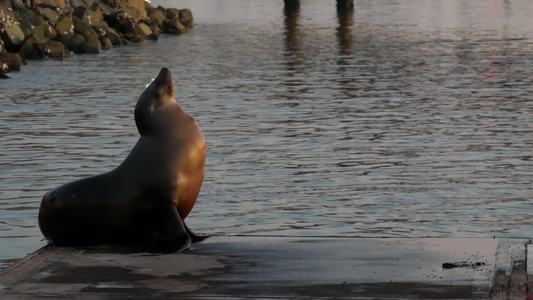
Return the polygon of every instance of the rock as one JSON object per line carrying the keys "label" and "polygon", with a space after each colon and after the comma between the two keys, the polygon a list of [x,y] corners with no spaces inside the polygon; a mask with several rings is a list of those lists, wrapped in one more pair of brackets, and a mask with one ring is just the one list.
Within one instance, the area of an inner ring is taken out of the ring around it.
{"label": "rock", "polygon": [[121,0],[125,3],[123,4],[125,9],[130,8],[134,8],[138,10],[140,15],[140,20],[145,20],[147,19],[147,15],[144,2],[146,1],[142,0]]}
{"label": "rock", "polygon": [[[128,18],[134,18],[137,22],[140,20],[146,20],[147,16],[145,6],[145,0],[103,0],[101,1],[118,11],[122,11],[126,13]],[[134,7],[137,11],[130,9]]]}
{"label": "rock", "polygon": [[103,21],[103,15],[101,10],[99,6],[97,5],[92,5],[88,7],[78,7],[75,9],[74,16],[78,18],[85,23],[89,25],[92,25],[97,22]]}
{"label": "rock", "polygon": [[154,41],[157,41],[159,38],[159,34],[153,33],[152,34],[146,37],[146,39]]}
{"label": "rock", "polygon": [[101,0],[102,2],[111,7],[117,10],[122,10],[125,8],[123,0]]}
{"label": "rock", "polygon": [[146,39],[146,37],[139,29],[136,24],[132,23],[131,26],[127,26],[125,32],[126,30],[124,37],[129,41],[137,43],[142,41]]}
{"label": "rock", "polygon": [[97,53],[104,49],[109,49],[115,46],[127,45],[129,41],[139,42],[145,39],[157,40],[160,33],[181,34],[194,24],[192,14],[188,9],[179,10],[174,8],[166,9],[160,6],[155,8],[144,0],[0,0],[0,77],[10,70],[18,70],[25,60],[44,57],[61,58],[69,54],[69,50],[79,53]]}
{"label": "rock", "polygon": [[6,0],[5,2],[11,3],[13,15],[16,20],[19,20],[26,17],[34,16],[35,12],[27,7],[25,3],[21,0],[12,0],[10,1]]}
{"label": "rock", "polygon": [[66,15],[60,19],[55,26],[56,32],[60,35],[65,35],[74,33],[74,27],[72,17],[72,15]]}
{"label": "rock", "polygon": [[180,23],[181,23],[188,28],[192,28],[193,26],[193,17],[192,12],[188,9],[181,9],[179,12],[179,17]]}
{"label": "rock", "polygon": [[57,58],[62,58],[66,56],[65,49],[64,45],[60,42],[56,41],[48,41],[44,43],[39,45],[42,53],[44,57]]}
{"label": "rock", "polygon": [[105,37],[100,37],[100,41],[102,50],[107,50],[112,48],[113,46],[113,44],[110,39],[109,39]]}
{"label": "rock", "polygon": [[2,40],[4,41],[4,45],[7,51],[10,52],[18,52],[25,38],[24,34],[19,25],[18,25],[14,23],[9,26],[10,27],[5,28],[5,30],[1,35]]}
{"label": "rock", "polygon": [[32,3],[35,6],[40,6],[57,7],[61,7],[61,8],[65,7],[65,0],[33,0]]}
{"label": "rock", "polygon": [[123,43],[121,36],[113,29],[108,26],[106,22],[103,21],[93,24],[93,28],[100,38],[105,38],[110,40],[112,44],[117,46],[121,46]]}
{"label": "rock", "polygon": [[104,21],[99,21],[101,22],[96,22],[91,26],[100,37],[105,37],[109,28],[108,24]]}
{"label": "rock", "polygon": [[119,28],[124,21],[125,17],[125,13],[122,11],[116,11],[116,12],[110,15],[108,15],[104,14],[104,20],[108,25],[109,27],[114,28]]}
{"label": "rock", "polygon": [[166,16],[165,15],[161,10],[153,8],[147,8],[147,10],[148,18],[160,28],[162,28],[164,20],[166,19]]}
{"label": "rock", "polygon": [[113,28],[109,28],[106,35],[104,36],[107,38],[111,41],[113,45],[118,46],[127,45],[127,41],[124,40],[121,36],[121,35],[116,32]]}
{"label": "rock", "polygon": [[57,12],[47,7],[38,7],[40,6],[36,7],[37,10],[43,18],[44,20],[48,21],[49,24],[56,24],[59,16]]}
{"label": "rock", "polygon": [[120,29],[124,34],[125,39],[136,43],[142,41],[147,38],[146,37],[145,33],[143,32],[143,28],[138,26],[139,23],[134,22],[132,19],[124,19],[120,21],[122,21],[122,25]]}
{"label": "rock", "polygon": [[0,32],[4,30],[5,28],[9,26],[15,22],[15,17],[13,13],[13,9],[10,1],[8,0],[0,0]]}
{"label": "rock", "polygon": [[47,23],[45,23],[44,28],[44,37],[48,39],[55,39],[57,36],[58,35],[57,32],[53,26],[52,26]]}
{"label": "rock", "polygon": [[126,14],[126,18],[133,20],[133,22],[137,23],[138,22],[142,20],[143,20],[141,12],[136,8],[134,7],[129,7],[124,9],[124,13]]}
{"label": "rock", "polygon": [[87,40],[86,40],[83,46],[83,52],[88,53],[99,53],[101,49],[101,44],[98,38],[91,38]]}
{"label": "rock", "polygon": [[[9,69],[9,65],[8,67],[7,63],[3,62],[0,58],[0,76],[4,75],[4,73],[8,73],[10,71]],[[3,56],[0,53],[0,57]],[[1,78],[5,78],[7,77],[3,77]],[[8,76],[7,78],[9,78]]]}
{"label": "rock", "polygon": [[149,36],[149,35],[153,34],[153,33],[149,26],[143,23],[139,23],[137,24],[136,25],[136,30],[141,34],[145,36]]}
{"label": "rock", "polygon": [[71,7],[74,9],[78,8],[79,7],[86,7],[90,6],[93,2],[94,1],[88,0],[70,0]]}
{"label": "rock", "polygon": [[40,39],[44,39],[44,27],[45,23],[44,19],[40,16],[35,15],[37,16],[28,17],[23,19],[20,23],[20,27],[24,34],[26,38],[30,37],[31,36],[35,36]]}
{"label": "rock", "polygon": [[99,6],[102,13],[104,17],[109,16],[114,16],[116,13],[117,12],[116,9],[115,9],[103,2],[94,2]]}
{"label": "rock", "polygon": [[85,43],[85,39],[82,35],[75,33],[71,34],[69,34],[60,36],[59,41],[64,44],[67,48],[69,50],[74,52],[75,53],[82,53],[83,51],[83,47]]}
{"label": "rock", "polygon": [[177,19],[168,19],[163,22],[163,32],[165,33],[178,35],[184,33],[188,30],[187,29],[184,25],[180,23],[179,19],[175,18]]}
{"label": "rock", "polygon": [[26,61],[32,59],[39,58],[43,57],[39,44],[45,42],[44,40],[38,38],[38,37],[33,36],[26,39],[26,40],[18,52],[19,56],[21,57],[22,61]]}
{"label": "rock", "polygon": [[91,26],[85,23],[78,18],[73,16],[74,32],[80,34],[84,36],[86,40],[93,39],[94,39],[98,40],[98,36]]}
{"label": "rock", "polygon": [[166,19],[175,19],[179,17],[179,10],[175,8],[167,8],[165,11],[166,15]]}
{"label": "rock", "polygon": [[153,23],[148,24],[148,25],[152,31],[152,35],[146,38],[153,40],[157,40],[159,35],[161,34],[161,27],[160,27],[156,24],[152,22]]}
{"label": "rock", "polygon": [[23,63],[21,57],[16,53],[7,53],[5,54],[0,54],[0,61],[1,63],[5,63],[8,67],[10,71],[19,71],[21,66],[23,65]]}

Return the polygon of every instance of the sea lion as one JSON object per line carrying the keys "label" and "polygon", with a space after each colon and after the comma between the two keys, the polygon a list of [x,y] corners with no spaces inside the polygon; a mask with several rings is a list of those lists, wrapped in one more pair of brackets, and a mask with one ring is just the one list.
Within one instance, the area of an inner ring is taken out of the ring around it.
{"label": "sea lion", "polygon": [[38,218],[40,230],[46,238],[59,244],[74,245],[86,245],[104,243],[140,243],[153,242],[167,251],[180,251],[189,247],[192,239],[202,239],[190,231],[184,222],[195,203],[203,181],[206,145],[202,132],[196,121],[177,104],[174,95],[174,87],[171,73],[167,68],[163,68],[155,80],[146,88],[137,101],[134,113],[136,125],[141,136],[129,155],[117,168],[109,172],[75,181],[56,188],[45,194],[42,200]]}

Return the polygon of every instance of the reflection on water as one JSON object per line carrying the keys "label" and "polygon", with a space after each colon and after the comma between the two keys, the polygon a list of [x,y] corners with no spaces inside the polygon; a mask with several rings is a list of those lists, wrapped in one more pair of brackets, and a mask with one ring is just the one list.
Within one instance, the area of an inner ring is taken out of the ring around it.
{"label": "reflection on water", "polygon": [[352,29],[354,22],[354,17],[353,6],[345,7],[339,6],[337,9],[337,16],[339,24],[337,30],[337,34],[340,52],[338,56],[351,55],[353,54],[354,35]]}
{"label": "reflection on water", "polygon": [[132,116],[136,100],[148,81],[165,65],[174,72],[177,101],[199,121],[207,141],[206,178],[198,201],[187,223],[200,233],[229,234],[394,237],[455,237],[530,236],[533,141],[533,78],[531,61],[533,29],[529,14],[533,5],[528,1],[388,1],[382,0],[356,1],[354,11],[337,11],[333,2],[308,0],[294,10],[285,9],[282,1],[180,1],[155,3],[170,7],[190,7],[195,14],[195,28],[185,35],[134,45],[94,55],[79,55],[60,61],[34,61],[0,85],[2,89],[0,127],[0,259],[21,257],[44,244],[37,226],[37,212],[41,196],[51,188],[74,179],[111,170],[123,160],[139,137]]}
{"label": "reflection on water", "polygon": [[285,26],[286,44],[285,51],[288,53],[298,53],[302,50],[300,48],[300,44],[299,20],[300,12],[299,7],[289,6],[285,5],[284,8],[284,20]]}

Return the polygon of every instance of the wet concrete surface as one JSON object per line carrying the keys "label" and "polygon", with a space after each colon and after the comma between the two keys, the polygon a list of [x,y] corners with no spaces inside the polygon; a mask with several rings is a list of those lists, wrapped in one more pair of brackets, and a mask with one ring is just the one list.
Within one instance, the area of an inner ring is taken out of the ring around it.
{"label": "wet concrete surface", "polygon": [[528,239],[472,239],[450,238],[429,239],[407,238],[312,238],[240,236],[214,236],[194,246],[184,253],[161,254],[146,248],[107,245],[84,248],[67,248],[48,245],[0,273],[0,299],[81,298],[117,299],[124,298],[234,299],[525,299],[528,288],[526,258]]}

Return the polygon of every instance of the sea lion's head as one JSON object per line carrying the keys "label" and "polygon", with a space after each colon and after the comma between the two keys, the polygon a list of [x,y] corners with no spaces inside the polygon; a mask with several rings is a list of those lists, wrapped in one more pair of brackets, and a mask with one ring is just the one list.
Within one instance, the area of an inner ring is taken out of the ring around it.
{"label": "sea lion's head", "polygon": [[150,131],[149,121],[155,110],[170,104],[175,104],[174,91],[174,86],[170,69],[163,67],[156,79],[152,81],[139,98],[135,108],[135,119],[138,130],[141,135],[148,134]]}

